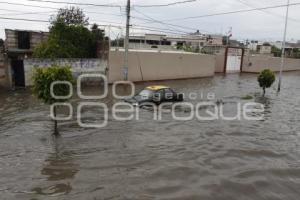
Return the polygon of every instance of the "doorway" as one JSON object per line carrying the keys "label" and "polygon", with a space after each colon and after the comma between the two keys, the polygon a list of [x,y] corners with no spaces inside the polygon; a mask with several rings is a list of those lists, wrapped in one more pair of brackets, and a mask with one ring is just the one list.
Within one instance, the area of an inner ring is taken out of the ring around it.
{"label": "doorway", "polygon": [[244,48],[238,47],[227,47],[225,53],[224,74],[225,73],[235,73],[242,72],[243,61],[244,55]]}
{"label": "doorway", "polygon": [[23,60],[12,60],[11,62],[12,70],[12,74],[13,82],[15,87],[25,87],[25,80],[24,67]]}

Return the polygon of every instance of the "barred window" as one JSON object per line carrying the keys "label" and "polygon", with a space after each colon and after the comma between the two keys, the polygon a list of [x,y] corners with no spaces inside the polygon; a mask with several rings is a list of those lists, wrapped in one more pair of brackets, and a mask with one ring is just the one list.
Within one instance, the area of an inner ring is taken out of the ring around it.
{"label": "barred window", "polygon": [[18,34],[18,48],[21,49],[30,49],[30,33],[25,31],[19,31]]}

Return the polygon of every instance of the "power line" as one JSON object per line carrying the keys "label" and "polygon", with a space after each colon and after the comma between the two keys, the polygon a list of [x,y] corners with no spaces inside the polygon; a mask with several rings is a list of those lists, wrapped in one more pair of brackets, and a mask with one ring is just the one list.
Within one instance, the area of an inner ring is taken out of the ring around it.
{"label": "power line", "polygon": [[180,4],[183,4],[195,2],[198,0],[186,0],[184,1],[180,1],[164,4],[148,5],[133,5],[133,7],[140,7],[144,8],[159,7],[165,7],[172,6]]}
{"label": "power line", "polygon": [[[169,31],[166,29],[161,29],[153,27],[149,27],[137,25],[133,25],[132,29],[141,30],[157,31],[158,32],[167,33],[178,34],[178,32],[170,31]],[[0,21],[1,19],[8,20],[18,21],[35,22],[50,23],[50,21],[46,20],[28,19],[20,18],[4,17],[0,17]],[[105,27],[110,26],[116,28],[123,28],[126,26],[109,24],[108,25],[98,24],[98,26]],[[91,25],[94,23],[90,23],[87,25]],[[118,22],[114,22],[112,23],[116,23]],[[101,21],[104,22],[106,21]],[[97,23],[96,21],[95,23]],[[109,23],[108,21],[107,23]],[[134,28],[135,27],[137,28]]]}
{"label": "power line", "polygon": [[[44,0],[27,0],[25,1],[40,2],[48,3],[61,4],[78,5],[83,6],[81,5],[88,6],[106,7],[118,7],[118,8],[122,7],[122,5],[108,4],[102,4],[84,3],[77,3],[64,1],[60,1]],[[133,7],[141,7],[145,8],[150,7],[163,7],[174,6],[174,5],[190,3],[198,1],[199,0],[183,0],[185,1],[180,1],[164,4],[145,5],[133,5]]]}
{"label": "power line", "polygon": [[[170,27],[171,26],[176,28],[180,28],[185,30],[189,29],[188,30],[196,31],[200,29],[196,28],[194,28],[185,26],[177,25],[169,23],[164,22],[153,18],[141,12],[136,9],[133,10],[144,16],[148,18],[144,18],[133,16],[132,17],[132,18],[140,20],[149,22],[158,23],[164,25],[166,25]],[[201,30],[200,30],[201,32],[210,33],[209,31]],[[174,29],[173,30],[181,31],[182,30],[176,29],[172,28]]]}
{"label": "power line", "polygon": [[[31,19],[20,18],[6,17],[0,17],[0,19],[9,20],[18,21],[22,21],[37,22],[41,22],[50,23],[50,21],[49,20],[45,20]],[[103,21],[102,22],[108,23],[123,24],[118,22]],[[88,25],[93,25],[93,23],[88,23]],[[102,25],[105,26],[109,26],[107,25]]]}
{"label": "power line", "polygon": [[9,2],[0,1],[0,4],[6,4],[13,5],[22,6],[29,7],[42,8],[53,9],[57,10],[59,8],[49,7],[43,6],[31,5],[19,3],[15,3]]}
{"label": "power line", "polygon": [[[32,7],[41,8],[50,9],[58,11],[61,8],[57,8],[45,6],[27,5],[29,4],[16,3],[6,2],[0,1],[0,4],[4,4],[15,5],[19,6]],[[94,14],[112,15],[113,16],[123,16],[125,15],[118,14],[108,13],[102,12],[98,12],[84,11],[85,13]],[[8,8],[7,11],[14,11],[19,13],[21,11],[19,10],[8,10]],[[0,9],[1,10],[6,10],[6,9]],[[34,13],[33,11],[32,13]],[[37,14],[39,14],[38,12]]]}
{"label": "power line", "polygon": [[[279,14],[274,13],[264,10],[258,10],[260,11],[270,15],[284,19],[286,17]],[[249,7],[256,8],[258,8],[248,3],[243,1],[244,0],[235,0],[239,2],[240,2],[240,3],[245,5]],[[296,22],[300,22],[300,20],[294,19],[295,18],[290,18],[288,19]]]}
{"label": "power line", "polygon": [[[156,20],[148,16],[147,15],[148,19],[144,18],[136,17],[131,16],[133,18],[145,21],[154,21],[161,24],[171,26],[178,28],[185,29],[193,30],[194,31],[199,29],[184,26],[176,25],[162,22],[158,20]],[[4,4],[17,5],[29,7],[47,8],[48,9],[59,10],[59,8],[50,7],[46,6],[39,6],[24,4],[20,3],[16,3],[6,2],[0,1],[0,3]],[[125,15],[117,14],[108,13],[98,12],[93,12],[85,11],[85,13],[95,14],[99,14],[117,16],[123,16]],[[171,31],[175,31],[183,33],[188,33],[178,29],[174,29]],[[42,14],[42,12],[30,12],[29,14]],[[22,20],[20,19],[15,19],[6,17],[7,20]],[[169,31],[172,29],[159,29],[161,30],[165,30]],[[14,11],[19,12],[18,10],[8,10],[10,11]],[[18,15],[21,14],[26,14],[28,13],[18,13]],[[32,19],[30,19],[30,21],[35,21]],[[40,20],[37,22],[41,22]],[[146,16],[145,13],[144,16]],[[135,10],[137,11],[136,8]],[[29,20],[24,20],[27,21]],[[155,27],[150,27],[153,28]],[[108,23],[110,23],[109,21]]]}
{"label": "power line", "polygon": [[175,29],[161,28],[154,27],[150,26],[137,25],[133,24],[133,26],[137,26],[151,29],[163,30],[176,32],[179,33],[189,34],[189,32],[177,30]]}
{"label": "power line", "polygon": [[[225,12],[216,13],[204,15],[194,16],[179,18],[171,19],[167,20],[163,20],[164,22],[171,21],[180,21],[184,20],[193,19],[209,17],[216,16],[227,15],[240,13],[253,12],[251,11],[265,10],[277,8],[287,7],[288,5],[286,4],[281,4],[283,5],[270,6],[258,8],[248,9],[240,10]],[[300,3],[290,3],[289,5],[291,6],[295,6],[300,5]]]}
{"label": "power line", "polygon": [[[133,10],[135,11],[147,18],[151,21],[156,22],[161,24],[166,25],[170,28],[171,26],[171,28],[175,26],[174,25],[162,22],[151,17],[147,15],[142,12],[141,12],[136,9]],[[174,28],[172,29],[180,32],[182,30],[174,29]],[[134,17],[137,19],[141,19],[144,20],[142,18],[138,18]],[[177,24],[176,27],[178,27]],[[148,21],[147,19],[146,21]]]}
{"label": "power line", "polygon": [[38,2],[47,3],[62,4],[76,5],[83,6],[89,6],[104,7],[115,7],[119,8],[123,6],[119,5],[109,4],[101,4],[85,3],[78,3],[70,2],[60,1],[44,0],[27,0],[25,1]]}
{"label": "power line", "polygon": [[11,20],[18,21],[22,21],[37,22],[44,22],[48,23],[51,21],[44,20],[30,19],[18,18],[4,17],[0,17],[0,19]]}
{"label": "power line", "polygon": [[163,29],[158,29],[144,28],[141,26],[136,26],[137,28],[132,27],[132,29],[139,30],[145,30],[155,32],[166,33],[170,34],[174,34],[179,35],[179,33],[178,32],[170,31],[166,31]]}
{"label": "power line", "polygon": [[33,14],[38,15],[47,14],[51,13],[49,11],[43,12],[25,12],[21,13],[17,10],[4,9],[0,9],[1,11],[5,11],[12,12],[14,13],[0,13],[0,16],[3,15],[1,16],[6,15],[4,16],[11,15],[15,15],[13,16],[18,15],[22,15]]}

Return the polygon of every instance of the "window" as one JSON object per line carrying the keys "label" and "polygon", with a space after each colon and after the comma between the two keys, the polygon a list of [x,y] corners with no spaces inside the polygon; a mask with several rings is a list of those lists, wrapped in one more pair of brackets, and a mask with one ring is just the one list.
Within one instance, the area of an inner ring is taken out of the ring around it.
{"label": "window", "polygon": [[140,97],[141,95],[141,98],[145,100],[150,99],[152,99],[154,94],[155,93],[151,90],[144,90],[140,92],[139,95]]}
{"label": "window", "polygon": [[153,95],[153,100],[156,102],[164,101],[165,97],[164,99],[164,94],[165,94],[163,89],[160,90],[155,92],[154,97]]}
{"label": "window", "polygon": [[171,44],[171,42],[169,41],[163,40],[162,42],[161,40],[161,45],[166,45],[170,46]]}
{"label": "window", "polygon": [[168,89],[165,89],[164,93],[165,91],[165,99],[168,100],[173,100],[174,98],[174,93],[171,89],[167,88]]}
{"label": "window", "polygon": [[144,43],[145,41],[144,40],[134,39],[130,39],[129,42],[132,43]]}
{"label": "window", "polygon": [[17,34],[18,38],[18,48],[21,49],[30,49],[30,33],[25,31],[21,31],[17,32],[18,36]]}
{"label": "window", "polygon": [[147,40],[146,43],[150,45],[158,45],[161,43],[159,41],[153,40]]}

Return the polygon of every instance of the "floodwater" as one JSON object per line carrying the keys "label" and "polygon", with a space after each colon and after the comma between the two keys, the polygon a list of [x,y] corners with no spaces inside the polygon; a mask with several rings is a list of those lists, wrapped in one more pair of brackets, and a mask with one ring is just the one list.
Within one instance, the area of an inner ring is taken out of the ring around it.
{"label": "floodwater", "polygon": [[[166,113],[161,121],[153,120],[153,113],[148,110],[140,110],[140,120],[121,122],[114,120],[110,115],[107,127],[99,129],[81,128],[77,124],[75,114],[73,120],[59,123],[59,128],[62,136],[58,138],[51,136],[53,125],[49,118],[49,106],[44,105],[31,96],[30,91],[1,92],[0,97],[0,199],[57,200],[125,200],[203,200],[300,200],[300,193],[300,72],[284,73],[282,93],[276,95],[276,85],[269,89],[265,98],[261,97],[261,91],[253,74],[234,74],[210,78],[159,82],[157,83],[169,85],[178,91],[188,93],[196,92],[201,98],[208,93],[216,93],[216,101],[222,100],[229,116],[235,113],[235,102],[257,102],[265,105],[264,119],[259,121],[236,120],[232,121],[217,120],[211,121],[200,121],[196,118],[182,122],[174,120]],[[97,114],[97,109],[91,109],[83,114],[90,123]],[[80,100],[76,97],[72,102],[75,111]],[[117,101],[109,98],[104,101],[110,105]],[[246,95],[252,95],[254,99],[242,100]],[[138,90],[150,82],[137,85]],[[179,116],[189,113],[178,111]],[[195,104],[197,100],[186,100]]]}

